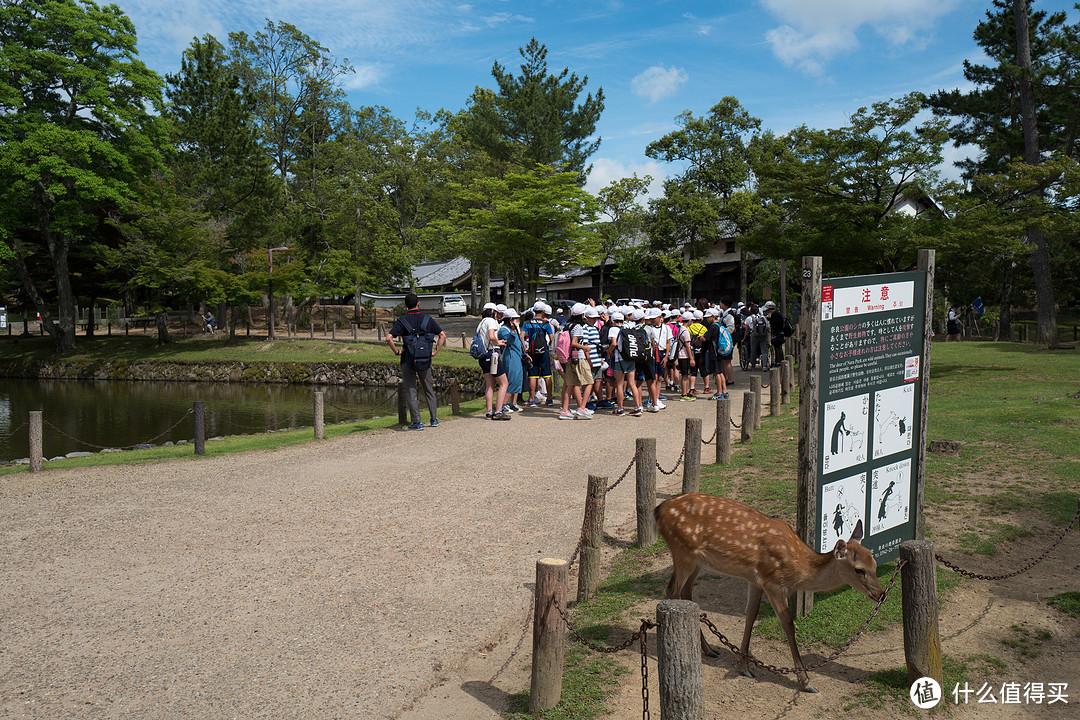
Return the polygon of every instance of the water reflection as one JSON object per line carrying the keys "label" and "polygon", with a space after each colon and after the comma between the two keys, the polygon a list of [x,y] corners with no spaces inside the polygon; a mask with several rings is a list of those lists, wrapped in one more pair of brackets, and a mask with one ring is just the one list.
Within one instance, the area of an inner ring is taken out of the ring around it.
{"label": "water reflection", "polygon": [[[313,424],[313,391],[324,391],[324,420],[328,424],[397,413],[396,388],[177,382],[135,382],[67,380],[29,380],[6,378],[0,380],[0,462],[29,456],[27,418],[31,410],[43,410],[43,454],[47,458],[78,451],[95,451],[104,447],[128,447],[147,442],[156,444],[193,438],[192,403],[197,400],[205,402],[207,437],[253,433]],[[440,405],[448,404],[448,398],[440,397]]]}

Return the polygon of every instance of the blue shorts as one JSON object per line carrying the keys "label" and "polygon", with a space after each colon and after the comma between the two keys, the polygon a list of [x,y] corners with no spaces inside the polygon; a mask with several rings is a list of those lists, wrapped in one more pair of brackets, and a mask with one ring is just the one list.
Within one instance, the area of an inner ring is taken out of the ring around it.
{"label": "blue shorts", "polygon": [[[491,364],[491,358],[490,354],[487,354],[478,360],[479,367],[482,374],[491,374],[490,368]],[[505,356],[504,352],[499,354],[497,372],[493,374],[497,376],[506,374]]]}
{"label": "blue shorts", "polygon": [[532,378],[547,377],[551,376],[551,370],[550,353],[543,353],[531,355],[533,361],[532,365],[528,367],[527,377]]}
{"label": "blue shorts", "polygon": [[622,360],[613,362],[613,366],[614,371],[626,374],[634,373],[636,368],[634,361],[630,360]]}

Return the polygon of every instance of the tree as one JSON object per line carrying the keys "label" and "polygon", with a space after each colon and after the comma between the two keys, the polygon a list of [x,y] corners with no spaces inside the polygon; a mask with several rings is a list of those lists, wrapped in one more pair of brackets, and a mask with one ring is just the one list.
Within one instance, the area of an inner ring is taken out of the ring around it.
{"label": "tree", "polygon": [[587,159],[599,148],[600,139],[591,140],[604,107],[604,95],[601,87],[594,97],[590,92],[579,105],[578,100],[588,81],[587,76],[580,79],[566,67],[557,75],[549,74],[547,64],[547,48],[533,37],[525,48],[518,48],[523,60],[520,76],[515,77],[496,61],[491,72],[498,87],[497,92],[477,88],[471,99],[471,135],[495,159],[507,162],[519,169],[531,170],[536,164],[550,166],[558,172],[575,172],[581,185],[591,168],[586,166]]}
{"label": "tree", "polygon": [[[932,200],[943,190],[938,171],[946,138],[944,121],[935,118],[916,127],[915,119],[924,97],[914,92],[898,100],[876,103],[853,114],[847,126],[831,130],[817,130],[802,126],[779,138],[761,137],[757,150],[754,169],[765,210],[758,215],[759,220],[743,240],[746,248],[770,258],[796,258],[802,255],[821,255],[832,268],[859,273],[893,271],[913,265],[919,246],[936,246],[941,216]],[[905,200],[925,207],[928,211],[912,214],[898,211]]]}
{"label": "tree", "polygon": [[[0,3],[0,188],[0,213],[15,251],[15,264],[25,291],[36,306],[60,353],[75,346],[75,303],[69,264],[70,250],[97,234],[103,208],[134,198],[134,180],[162,162],[157,148],[165,143],[161,124],[153,114],[161,108],[161,79],[137,59],[135,26],[114,4],[101,8],[90,0],[26,0]],[[28,265],[47,253],[59,308],[54,322],[47,298],[33,279]]]}
{"label": "tree", "polygon": [[650,202],[653,218],[649,228],[655,250],[659,254],[692,259],[703,257],[716,243],[750,228],[757,211],[758,204],[751,181],[750,143],[760,128],[760,121],[745,110],[736,98],[728,96],[712,107],[707,115],[697,118],[688,110],[675,119],[680,128],[649,144],[645,152],[651,158],[684,165],[683,173],[665,180],[665,196]]}
{"label": "tree", "polygon": [[639,242],[644,235],[646,224],[646,211],[638,202],[638,198],[647,193],[653,177],[647,175],[639,179],[635,173],[631,177],[614,180],[606,187],[601,189],[596,197],[600,216],[608,219],[597,225],[596,230],[599,242],[598,257],[599,274],[598,287],[599,298],[604,298],[604,272],[606,263],[618,257],[624,249]]}
{"label": "tree", "polygon": [[[926,104],[938,115],[952,120],[949,130],[956,144],[976,144],[983,150],[978,157],[959,164],[970,184],[971,204],[979,208],[990,205],[1000,208],[1001,229],[983,228],[990,233],[1017,232],[1013,225],[1018,218],[1027,217],[1028,221],[1018,232],[1027,239],[1027,251],[1000,254],[995,260],[1000,270],[1002,339],[1009,339],[1010,294],[1014,284],[1013,269],[1020,255],[1029,254],[1035,289],[1040,340],[1051,343],[1056,335],[1055,285],[1068,288],[1076,283],[1052,274],[1073,266],[1067,259],[1076,256],[1075,243],[1046,235],[1055,205],[1059,214],[1069,212],[1059,191],[1063,176],[1058,165],[1045,166],[1043,174],[1022,170],[1017,160],[1033,166],[1054,158],[1077,158],[1076,136],[1080,126],[1078,87],[1080,79],[1080,44],[1077,25],[1066,25],[1066,13],[1034,11],[1018,0],[995,0],[984,21],[975,29],[974,38],[994,64],[983,65],[964,61],[964,75],[976,88],[970,91],[941,91],[930,96]],[[1019,193],[1015,183],[1005,178],[1005,172],[1031,181],[1030,185]],[[1006,210],[1019,216],[1006,218]]]}

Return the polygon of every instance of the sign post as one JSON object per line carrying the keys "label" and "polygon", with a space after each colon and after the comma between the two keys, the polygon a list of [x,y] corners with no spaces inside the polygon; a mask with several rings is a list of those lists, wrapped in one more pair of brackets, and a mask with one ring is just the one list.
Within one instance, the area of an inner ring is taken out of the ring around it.
{"label": "sign post", "polygon": [[[820,258],[804,258],[804,313],[799,336],[804,343],[800,375],[803,382],[800,399],[800,452],[798,533],[818,552],[830,552],[838,539],[847,540],[860,520],[863,527],[863,543],[879,561],[895,559],[901,542],[924,537],[922,512],[930,322],[933,286],[934,252],[920,251],[917,272],[820,279]],[[812,598],[797,600],[799,615],[812,609]]]}

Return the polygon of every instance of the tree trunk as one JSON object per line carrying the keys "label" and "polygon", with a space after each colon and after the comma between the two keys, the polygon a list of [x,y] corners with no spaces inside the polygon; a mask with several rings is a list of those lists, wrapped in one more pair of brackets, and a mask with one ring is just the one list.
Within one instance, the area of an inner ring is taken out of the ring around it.
{"label": "tree trunk", "polygon": [[476,269],[475,263],[470,262],[470,301],[469,305],[470,309],[470,314],[474,315],[478,314],[477,291],[478,285]]}
{"label": "tree trunk", "polygon": [[490,302],[491,292],[491,270],[490,263],[485,263],[483,273],[481,291],[481,297],[479,303],[480,307]]}
{"label": "tree trunk", "polygon": [[[1017,64],[1020,68],[1020,94],[1024,141],[1024,160],[1027,165],[1038,166],[1040,162],[1036,109],[1032,74],[1027,0],[1013,0],[1017,47]],[[1037,341],[1046,344],[1057,344],[1056,314],[1047,240],[1043,232],[1037,227],[1027,227],[1027,242],[1032,248],[1032,267],[1035,284],[1037,312]],[[1031,195],[1042,194],[1037,190],[1032,190]]]}
{"label": "tree trunk", "polygon": [[170,343],[170,338],[167,325],[167,311],[163,309],[156,314],[156,325],[158,336],[158,346]]}

